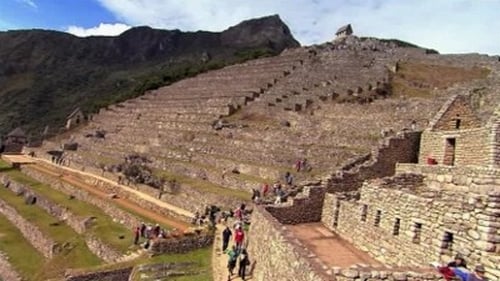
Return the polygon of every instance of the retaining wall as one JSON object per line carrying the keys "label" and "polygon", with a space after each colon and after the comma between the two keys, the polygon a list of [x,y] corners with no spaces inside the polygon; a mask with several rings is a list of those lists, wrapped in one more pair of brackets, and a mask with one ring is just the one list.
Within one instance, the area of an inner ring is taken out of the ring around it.
{"label": "retaining wall", "polygon": [[[10,222],[16,226],[27,240],[39,251],[47,258],[51,258],[60,251],[60,245],[55,242],[40,231],[36,226],[32,224],[21,216],[14,208],[10,206],[4,201],[0,199],[0,213],[4,215]],[[2,192],[11,192],[3,190]]]}
{"label": "retaining wall", "polygon": [[65,279],[67,281],[95,281],[99,280],[120,281],[128,281],[133,269],[131,266],[126,268],[117,269],[111,270],[106,270],[97,272],[87,273],[83,273],[73,276],[69,272],[67,275],[71,275]]}
{"label": "retaining wall", "polygon": [[199,234],[186,234],[181,237],[171,237],[163,239],[158,239],[153,241],[149,250],[153,255],[163,254],[184,253],[198,249],[210,246],[213,244],[214,238],[214,233],[203,233]]}
{"label": "retaining wall", "polygon": [[7,256],[0,252],[0,279],[2,279],[8,281],[19,281],[23,280],[19,274],[15,270],[9,262]]}

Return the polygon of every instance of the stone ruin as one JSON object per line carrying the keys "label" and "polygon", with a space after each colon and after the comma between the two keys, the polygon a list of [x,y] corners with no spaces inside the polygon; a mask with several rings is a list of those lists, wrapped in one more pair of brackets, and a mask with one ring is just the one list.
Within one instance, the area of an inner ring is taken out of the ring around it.
{"label": "stone ruin", "polygon": [[[451,148],[455,146],[454,167],[457,171],[471,164],[480,166],[464,182],[489,181],[489,171],[475,173],[487,165],[483,157],[493,158],[497,150],[474,144],[473,149],[459,149],[458,131],[446,132],[458,122],[441,127],[445,132],[425,130],[433,119],[433,115],[451,95],[483,88],[492,94],[483,97],[480,102],[486,108],[500,95],[496,86],[500,80],[497,62],[488,57],[471,55],[440,55],[417,48],[400,46],[393,42],[349,36],[331,43],[287,50],[278,56],[260,59],[205,73],[147,93],[142,96],[104,109],[87,124],[75,131],[77,150],[65,152],[73,168],[101,174],[100,162],[109,167],[118,167],[131,154],[145,156],[148,161],[130,169],[131,178],[144,183],[153,169],[164,170],[180,178],[180,194],[157,195],[159,190],[141,185],[133,186],[138,190],[194,212],[200,207],[212,204],[234,206],[254,188],[281,178],[284,171],[291,170],[297,159],[307,158],[313,168],[309,173],[293,173],[300,191],[284,204],[262,206],[255,209],[253,221],[258,222],[251,230],[252,239],[277,241],[272,250],[250,243],[251,254],[261,259],[255,275],[263,280],[286,278],[311,273],[302,280],[353,280],[370,278],[377,280],[433,280],[439,279],[425,267],[412,274],[403,266],[422,266],[430,259],[446,259],[456,250],[436,252],[436,245],[450,245],[448,233],[446,243],[442,242],[443,232],[452,233],[455,249],[459,244],[472,263],[481,262],[488,266],[488,274],[496,274],[487,248],[492,250],[491,234],[479,233],[481,241],[462,240],[463,231],[450,228],[430,228],[435,223],[416,218],[403,217],[398,203],[391,209],[387,200],[404,195],[409,205],[423,206],[419,200],[432,195],[438,205],[449,200],[445,192],[429,193],[423,188],[434,175],[450,187],[454,180],[447,182],[452,172],[448,166]],[[491,72],[483,81],[463,83],[440,91],[431,97],[397,97],[391,88],[391,80],[399,63],[414,60],[435,66],[480,67],[488,68]],[[364,264],[341,268],[324,263],[314,252],[296,237],[292,226],[311,222],[320,223],[325,230],[351,242],[384,264],[378,267]],[[496,125],[486,125],[480,117],[481,124],[475,119],[460,119],[458,128],[475,135],[465,139],[464,144],[475,139],[498,143],[498,137],[485,133]],[[415,259],[398,254],[383,240],[392,239],[407,239],[408,252],[418,251],[429,254],[417,264]],[[409,169],[434,169],[432,173],[422,172],[423,178],[402,172],[405,167]],[[477,193],[477,206],[490,208],[488,195]],[[458,220],[458,214],[451,215],[451,219],[437,211],[436,220],[448,226],[450,219]],[[421,229],[420,243],[408,242],[417,228]],[[456,138],[445,152],[439,140]],[[117,168],[103,174],[111,180],[118,180]],[[439,237],[422,236],[430,229],[439,229]],[[59,144],[48,140],[43,147],[47,151]],[[464,110],[450,115],[466,117],[471,113]],[[438,164],[426,166],[427,158],[435,158]],[[392,236],[398,218],[400,235]],[[480,111],[481,116],[491,116],[492,109]],[[275,260],[286,260],[284,266],[275,267]],[[359,227],[359,235],[351,237],[354,226]],[[387,198],[378,198],[381,190],[388,193]],[[432,247],[424,248],[424,241],[433,241]],[[455,98],[453,104],[462,104],[462,98]],[[366,205],[366,221],[360,220],[364,211]],[[478,148],[481,156],[471,155]],[[238,172],[221,175],[235,168]],[[466,198],[463,191],[458,196]]]}

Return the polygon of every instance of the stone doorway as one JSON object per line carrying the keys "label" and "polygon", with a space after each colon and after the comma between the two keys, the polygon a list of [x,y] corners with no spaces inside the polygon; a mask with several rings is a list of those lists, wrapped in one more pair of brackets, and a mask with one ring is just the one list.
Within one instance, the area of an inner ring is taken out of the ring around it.
{"label": "stone doorway", "polygon": [[447,138],[445,144],[445,149],[443,163],[445,165],[453,166],[455,162],[455,157],[456,139],[454,138]]}

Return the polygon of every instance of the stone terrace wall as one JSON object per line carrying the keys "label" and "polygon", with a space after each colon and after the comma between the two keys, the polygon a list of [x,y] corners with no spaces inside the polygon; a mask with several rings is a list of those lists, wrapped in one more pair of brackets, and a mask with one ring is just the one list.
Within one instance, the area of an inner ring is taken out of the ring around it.
{"label": "stone terrace wall", "polygon": [[[438,191],[419,186],[420,178],[414,175],[399,175],[395,178],[388,178],[365,183],[361,191],[361,200],[354,200],[334,194],[326,194],[323,221],[327,227],[336,232],[355,245],[384,263],[395,265],[410,266],[426,265],[433,261],[449,261],[457,253],[464,255],[471,266],[481,262],[485,266],[490,278],[497,281],[500,277],[500,254],[499,237],[500,191],[485,194],[462,192],[460,188]],[[395,235],[396,219],[399,219],[399,229]],[[449,233],[453,236],[453,243],[447,242]],[[397,182],[397,178],[407,180],[400,185]]]}
{"label": "stone terrace wall", "polygon": [[112,270],[108,270],[96,272],[80,274],[76,276],[70,276],[65,279],[67,281],[95,281],[99,280],[114,281],[128,281],[133,269],[131,266],[126,268],[116,269]]}
{"label": "stone terrace wall", "polygon": [[266,210],[282,224],[297,224],[311,222],[317,222],[321,220],[321,207],[323,203],[325,193],[325,189],[320,186],[306,186],[301,194],[293,199],[289,204],[275,205],[266,207]]}
{"label": "stone terrace wall", "polygon": [[100,258],[107,262],[112,262],[116,261],[123,256],[117,251],[96,237],[88,236],[86,237],[85,238],[85,242],[90,251]]}
{"label": "stone terrace wall", "polygon": [[[49,200],[35,192],[28,186],[21,184],[10,179],[7,175],[4,175],[0,180],[5,186],[6,181],[10,184],[7,187],[17,194],[31,195],[36,197],[36,204],[46,211],[50,215],[62,221],[63,221],[79,234],[83,234],[91,225],[91,220],[88,218],[84,218],[76,216],[67,209]],[[91,252],[102,259],[107,262],[112,262],[121,257],[121,254],[96,237],[88,236],[85,239],[86,244]]]}
{"label": "stone terrace wall", "polygon": [[36,204],[46,211],[47,213],[56,218],[63,221],[67,224],[78,233],[81,234],[89,227],[89,218],[80,217],[75,215],[65,208],[57,204],[52,202],[34,191],[30,187],[17,182],[11,179],[7,175],[3,175],[3,176],[0,180],[4,185],[9,182],[8,188],[12,190],[15,194],[24,194],[25,196],[30,195],[36,198]]}
{"label": "stone terrace wall", "polygon": [[171,237],[164,239],[158,239],[153,241],[150,248],[150,252],[156,255],[162,254],[185,253],[191,251],[202,248],[207,247],[212,245],[214,240],[214,233],[203,233],[201,234],[197,234],[185,235],[181,237]]}
{"label": "stone terrace wall", "polygon": [[0,251],[0,280],[13,281],[21,281],[22,279],[9,262],[7,257],[2,253]]}
{"label": "stone terrace wall", "polygon": [[141,221],[134,216],[116,207],[105,200],[99,198],[79,188],[55,178],[46,175],[26,165],[22,167],[22,172],[36,180],[42,182],[63,193],[74,196],[78,200],[86,202],[99,208],[109,216],[117,220],[123,225],[130,226],[139,225]]}
{"label": "stone terrace wall", "polygon": [[368,158],[366,155],[359,158],[363,160],[370,159],[361,164],[356,160],[352,163],[348,163],[338,174],[333,176],[328,180],[327,185],[328,192],[347,191],[352,191],[360,188],[363,182],[368,179],[377,178],[393,175],[395,170],[395,163],[416,163],[418,158],[419,145],[421,132],[402,132],[395,136],[387,139],[382,143],[376,151],[372,153],[372,157]]}
{"label": "stone terrace wall", "polygon": [[0,200],[0,213],[4,215],[7,219],[19,229],[23,235],[33,246],[35,248],[42,253],[45,257],[50,258],[59,251],[59,245],[51,239],[43,234],[37,227],[29,222],[20,215],[17,211],[2,200]]}

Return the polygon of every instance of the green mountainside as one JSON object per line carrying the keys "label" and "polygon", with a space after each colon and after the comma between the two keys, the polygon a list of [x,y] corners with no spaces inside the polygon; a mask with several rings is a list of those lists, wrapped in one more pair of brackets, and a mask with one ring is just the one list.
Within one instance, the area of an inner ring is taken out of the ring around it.
{"label": "green mountainside", "polygon": [[211,69],[257,57],[277,54],[286,48],[300,46],[292,36],[288,27],[277,15],[245,21],[222,32],[182,32],[178,30],[161,30],[144,27],[133,28],[116,37],[99,36],[82,38],[56,31],[30,30],[0,32],[0,137],[19,125],[35,138],[49,125],[52,131],[64,125],[65,118],[78,106],[86,113],[97,112],[99,108],[140,95],[146,90],[169,84],[183,78]]}

